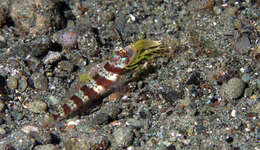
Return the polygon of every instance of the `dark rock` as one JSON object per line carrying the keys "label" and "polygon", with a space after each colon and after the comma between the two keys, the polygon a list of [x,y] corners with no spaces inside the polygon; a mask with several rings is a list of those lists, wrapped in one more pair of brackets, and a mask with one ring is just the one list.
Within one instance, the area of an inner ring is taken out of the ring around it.
{"label": "dark rock", "polygon": [[167,146],[166,150],[176,150],[176,147],[173,145],[169,145],[171,146]]}
{"label": "dark rock", "polygon": [[228,137],[224,140],[229,143],[232,143],[233,142],[233,138],[229,136],[230,137]]}
{"label": "dark rock", "polygon": [[192,74],[186,84],[189,85],[194,84],[195,85],[199,85],[201,82],[200,73],[199,72],[196,72],[192,73]]}

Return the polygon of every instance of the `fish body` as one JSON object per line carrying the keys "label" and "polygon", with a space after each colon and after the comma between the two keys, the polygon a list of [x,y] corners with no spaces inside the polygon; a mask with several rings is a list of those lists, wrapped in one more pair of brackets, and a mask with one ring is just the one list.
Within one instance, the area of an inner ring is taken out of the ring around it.
{"label": "fish body", "polygon": [[157,41],[149,40],[140,40],[136,42],[129,45],[122,49],[116,49],[113,53],[109,60],[97,65],[95,71],[90,74],[86,73],[79,76],[79,85],[75,92],[70,95],[61,106],[60,104],[57,109],[53,115],[54,120],[61,118],[65,118],[74,112],[82,109],[83,107],[85,110],[85,106],[92,101],[98,99],[114,85],[120,78],[124,73],[130,70],[136,69],[144,60],[148,60],[154,58],[154,56],[161,56],[164,49],[161,47],[161,43]]}

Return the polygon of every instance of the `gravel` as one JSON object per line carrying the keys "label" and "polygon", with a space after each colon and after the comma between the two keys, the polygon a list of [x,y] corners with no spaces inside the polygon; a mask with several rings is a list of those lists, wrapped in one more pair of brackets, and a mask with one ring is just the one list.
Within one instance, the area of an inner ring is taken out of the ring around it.
{"label": "gravel", "polygon": [[[240,0],[220,1],[206,0],[202,1],[192,0],[117,1],[113,0],[108,1],[100,0],[91,1],[75,0],[60,0],[56,1],[48,0],[0,0],[0,140],[0,149],[17,149],[21,150],[36,149],[112,149],[144,150],[149,149],[159,150],[220,149],[247,149],[258,150],[260,139],[260,74],[259,56],[260,52],[259,40],[260,30],[259,10],[260,2],[252,0],[238,1]],[[162,57],[143,62],[146,65],[140,65],[140,70],[129,71],[122,75],[119,82],[95,104],[84,107],[78,112],[61,120],[53,121],[49,115],[56,111],[70,95],[79,89],[78,78],[80,74],[87,74],[96,69],[97,65],[111,58],[114,49],[124,47],[142,38],[160,41],[169,49],[169,53]],[[141,76],[130,82],[124,82],[136,75]]]}

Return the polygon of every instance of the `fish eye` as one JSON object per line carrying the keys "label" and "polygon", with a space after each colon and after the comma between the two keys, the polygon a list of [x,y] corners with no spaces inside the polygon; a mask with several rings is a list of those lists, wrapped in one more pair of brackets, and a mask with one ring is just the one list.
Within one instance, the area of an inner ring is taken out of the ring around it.
{"label": "fish eye", "polygon": [[125,50],[121,50],[120,49],[119,54],[121,57],[126,57],[127,53]]}

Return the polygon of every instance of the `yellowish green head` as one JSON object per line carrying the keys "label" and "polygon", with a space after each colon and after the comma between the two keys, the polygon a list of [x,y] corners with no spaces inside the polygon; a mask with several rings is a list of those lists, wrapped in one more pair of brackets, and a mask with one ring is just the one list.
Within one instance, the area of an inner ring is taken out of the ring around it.
{"label": "yellowish green head", "polygon": [[165,55],[166,50],[165,47],[163,47],[161,43],[157,41],[151,40],[138,40],[138,41],[132,44],[131,45],[134,50],[134,54],[133,54],[131,62],[127,65],[126,69],[129,70],[131,70],[137,68],[140,63],[144,60],[151,60],[157,57]]}

